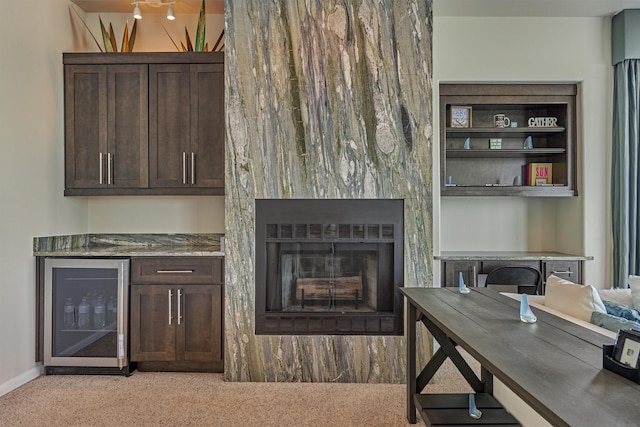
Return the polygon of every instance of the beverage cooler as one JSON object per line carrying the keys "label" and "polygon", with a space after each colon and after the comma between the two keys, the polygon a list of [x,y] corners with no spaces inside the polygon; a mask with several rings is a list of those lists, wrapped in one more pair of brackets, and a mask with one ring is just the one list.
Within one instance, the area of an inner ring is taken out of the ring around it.
{"label": "beverage cooler", "polygon": [[44,306],[44,360],[46,374],[116,374],[129,375],[130,369],[128,358],[128,305],[129,283],[129,259],[92,259],[46,258],[45,263]]}

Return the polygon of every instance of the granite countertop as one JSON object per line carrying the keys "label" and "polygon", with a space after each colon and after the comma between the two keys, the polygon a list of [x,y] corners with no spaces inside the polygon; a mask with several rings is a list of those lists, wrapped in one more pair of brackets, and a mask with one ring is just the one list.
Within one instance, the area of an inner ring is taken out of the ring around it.
{"label": "granite countertop", "polygon": [[557,261],[582,261],[593,260],[593,256],[576,255],[550,251],[442,251],[440,255],[435,255],[433,259],[447,261],[482,261],[499,260],[503,261],[512,260],[534,260]]}
{"label": "granite countertop", "polygon": [[58,236],[37,237],[33,238],[33,255],[51,257],[114,257],[123,256],[127,257],[162,256],[224,256],[224,234],[194,234],[85,234]]}

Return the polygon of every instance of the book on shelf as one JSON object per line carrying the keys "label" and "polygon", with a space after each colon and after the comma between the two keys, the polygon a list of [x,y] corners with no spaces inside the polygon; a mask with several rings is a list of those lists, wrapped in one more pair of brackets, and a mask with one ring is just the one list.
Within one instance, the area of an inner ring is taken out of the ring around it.
{"label": "book on shelf", "polygon": [[526,165],[525,176],[525,186],[538,186],[551,185],[553,184],[552,169],[552,163],[529,163]]}

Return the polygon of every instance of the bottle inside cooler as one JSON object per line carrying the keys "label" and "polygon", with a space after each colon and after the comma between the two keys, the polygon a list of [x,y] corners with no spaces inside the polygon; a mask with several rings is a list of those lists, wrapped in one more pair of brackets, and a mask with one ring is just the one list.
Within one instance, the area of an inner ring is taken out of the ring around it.
{"label": "bottle inside cooler", "polygon": [[78,329],[90,329],[90,306],[88,302],[86,297],[83,297],[78,307]]}
{"label": "bottle inside cooler", "polygon": [[105,303],[103,295],[98,295],[95,301],[93,320],[95,330],[96,329],[100,329],[105,327],[106,321],[105,313],[106,309]]}
{"label": "bottle inside cooler", "polygon": [[116,321],[117,304],[114,296],[110,296],[107,303],[106,307],[106,311],[107,323],[110,324]]}
{"label": "bottle inside cooler", "polygon": [[72,298],[67,298],[64,305],[64,313],[63,324],[65,329],[71,329],[75,328],[75,306],[73,302]]}

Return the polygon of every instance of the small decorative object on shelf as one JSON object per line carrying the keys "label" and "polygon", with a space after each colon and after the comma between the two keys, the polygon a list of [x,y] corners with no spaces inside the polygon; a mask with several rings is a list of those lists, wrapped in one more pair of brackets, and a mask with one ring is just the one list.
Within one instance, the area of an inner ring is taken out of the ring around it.
{"label": "small decorative object on shelf", "polygon": [[557,127],[557,118],[555,117],[530,117],[528,120],[528,126],[531,127]]}
{"label": "small decorative object on shelf", "polygon": [[447,186],[454,186],[452,176],[448,176],[446,183]]}
{"label": "small decorative object on shelf", "polygon": [[465,141],[464,144],[464,149],[470,149],[470,145],[471,141],[469,136]]}
{"label": "small decorative object on shelf", "polygon": [[533,149],[532,137],[531,136],[527,136],[524,141],[523,146],[524,149]]}
{"label": "small decorative object on shelf", "polygon": [[528,300],[527,293],[521,294],[520,315],[520,320],[525,323],[535,323],[537,320],[537,318],[532,311],[529,305]]}
{"label": "small decorative object on shelf", "polygon": [[511,128],[517,128],[518,126],[518,122],[512,121],[511,124]]}
{"label": "small decorative object on shelf", "polygon": [[459,292],[463,294],[466,294],[470,293],[470,290],[466,285],[463,278],[463,273],[461,272],[459,272]]}
{"label": "small decorative object on shelf", "polygon": [[525,185],[530,186],[536,186],[553,185],[552,174],[552,163],[530,163],[526,165]]}
{"label": "small decorative object on shelf", "polygon": [[502,138],[490,138],[489,141],[489,148],[492,149],[501,149],[502,147]]}
{"label": "small decorative object on shelf", "polygon": [[501,113],[500,113],[493,116],[494,122],[494,127],[498,128],[502,128],[509,127],[511,123],[510,119],[505,114]]}
{"label": "small decorative object on shelf", "polygon": [[520,186],[522,185],[520,176],[519,175],[514,178],[513,183],[514,186]]}
{"label": "small decorative object on shelf", "polygon": [[472,106],[453,106],[453,104],[450,108],[450,127],[463,128],[470,128],[472,125]]}

